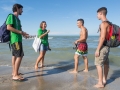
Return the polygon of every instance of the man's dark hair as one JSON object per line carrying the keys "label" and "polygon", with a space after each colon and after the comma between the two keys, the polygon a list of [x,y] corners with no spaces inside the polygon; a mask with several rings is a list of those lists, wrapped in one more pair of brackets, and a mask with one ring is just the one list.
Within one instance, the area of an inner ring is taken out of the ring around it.
{"label": "man's dark hair", "polygon": [[76,21],[81,21],[84,26],[84,20],[83,19],[79,19]]}
{"label": "man's dark hair", "polygon": [[14,4],[12,10],[13,12],[17,12],[18,8],[19,9],[24,7],[20,4]]}
{"label": "man's dark hair", "polygon": [[101,12],[105,15],[107,15],[107,8],[106,7],[102,7],[98,9],[97,11],[98,12],[96,13]]}

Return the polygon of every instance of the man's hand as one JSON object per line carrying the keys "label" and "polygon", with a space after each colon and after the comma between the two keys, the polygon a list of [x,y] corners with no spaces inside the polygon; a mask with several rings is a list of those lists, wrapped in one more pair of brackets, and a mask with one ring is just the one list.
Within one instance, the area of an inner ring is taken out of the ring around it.
{"label": "man's hand", "polygon": [[30,37],[28,34],[22,37],[24,37],[26,39]]}
{"label": "man's hand", "polygon": [[22,34],[24,38],[29,38],[29,34],[25,33],[27,32],[21,31],[21,35]]}
{"label": "man's hand", "polygon": [[95,55],[95,57],[99,57],[100,53],[98,50],[96,50]]}
{"label": "man's hand", "polygon": [[78,44],[78,40],[77,39],[74,43],[76,46]]}

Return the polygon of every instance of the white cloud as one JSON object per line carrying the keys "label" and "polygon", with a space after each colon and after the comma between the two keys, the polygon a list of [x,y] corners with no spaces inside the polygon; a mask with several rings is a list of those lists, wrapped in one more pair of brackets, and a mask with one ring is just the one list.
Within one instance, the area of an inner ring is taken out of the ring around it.
{"label": "white cloud", "polygon": [[11,12],[12,10],[12,5],[7,6],[7,5],[0,7],[6,12]]}
{"label": "white cloud", "polygon": [[18,2],[15,0],[9,0],[12,2]]}
{"label": "white cloud", "polygon": [[75,14],[74,13],[73,18],[77,18],[82,17],[78,14],[79,13]]}
{"label": "white cloud", "polygon": [[64,18],[71,18],[69,17],[61,17]]}
{"label": "white cloud", "polygon": [[18,1],[14,0],[8,0],[9,2],[13,2],[14,3]]}
{"label": "white cloud", "polygon": [[13,3],[18,2],[15,0],[0,0],[1,3],[7,3],[5,2],[10,3],[10,2]]}
{"label": "white cloud", "polygon": [[35,8],[33,8],[29,6],[23,6],[23,10],[24,12],[28,12],[34,9]]}
{"label": "white cloud", "polygon": [[[5,12],[11,12],[12,10],[12,5],[7,6],[9,5],[5,5],[1,7]],[[24,7],[23,10],[25,12],[30,12],[28,11],[33,10],[33,8],[28,6],[26,7],[22,6]]]}

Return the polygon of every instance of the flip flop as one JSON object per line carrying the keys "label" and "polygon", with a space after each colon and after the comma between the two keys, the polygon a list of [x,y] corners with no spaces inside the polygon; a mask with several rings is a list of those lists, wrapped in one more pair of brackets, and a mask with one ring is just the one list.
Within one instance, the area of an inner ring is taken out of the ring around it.
{"label": "flip flop", "polygon": [[[18,73],[18,75],[25,75],[22,73]],[[13,75],[12,74],[12,76],[13,76]]]}
{"label": "flip flop", "polygon": [[25,80],[20,78],[19,78],[17,79],[13,79],[11,80],[16,81],[21,82]]}
{"label": "flip flop", "polygon": [[19,73],[17,74],[19,75],[23,75],[25,74]]}

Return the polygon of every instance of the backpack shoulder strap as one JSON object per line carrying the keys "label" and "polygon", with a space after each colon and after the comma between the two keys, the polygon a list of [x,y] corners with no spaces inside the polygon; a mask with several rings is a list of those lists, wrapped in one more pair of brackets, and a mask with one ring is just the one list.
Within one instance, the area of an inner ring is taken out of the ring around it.
{"label": "backpack shoulder strap", "polygon": [[110,25],[112,25],[112,22],[108,21],[104,21],[102,22],[106,22]]}
{"label": "backpack shoulder strap", "polygon": [[[13,18],[15,16],[11,13],[9,14],[8,13],[7,19],[6,17],[5,23],[5,25],[8,18],[10,14],[11,15],[12,15]],[[14,27],[13,24],[12,27]]]}
{"label": "backpack shoulder strap", "polygon": [[98,33],[101,31],[100,24],[97,32]]}
{"label": "backpack shoulder strap", "polygon": [[9,15],[13,15],[11,12],[10,14],[9,13],[7,17],[5,21],[6,23],[8,16],[9,18]]}

